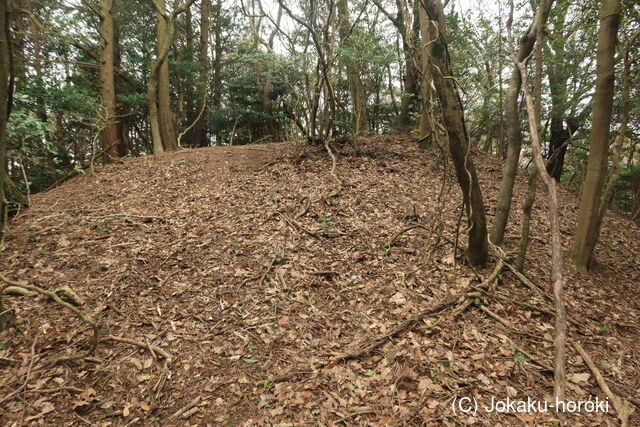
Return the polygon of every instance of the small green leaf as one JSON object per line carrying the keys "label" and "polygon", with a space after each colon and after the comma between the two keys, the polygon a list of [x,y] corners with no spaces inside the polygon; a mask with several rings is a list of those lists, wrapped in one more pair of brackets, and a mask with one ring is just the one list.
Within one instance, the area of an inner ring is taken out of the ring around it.
{"label": "small green leaf", "polygon": [[259,361],[257,360],[252,359],[246,358],[248,359],[243,359],[244,363],[251,364],[257,363]]}
{"label": "small green leaf", "polygon": [[525,360],[525,356],[521,353],[516,353],[514,356],[514,360],[519,363],[522,364],[524,364]]}
{"label": "small green leaf", "polygon": [[247,348],[251,350],[256,350],[258,347],[255,345],[249,345]]}
{"label": "small green leaf", "polygon": [[347,383],[347,387],[350,391],[354,391],[355,390],[355,386],[351,383]]}
{"label": "small green leaf", "polygon": [[365,372],[365,376],[366,376],[370,377],[374,375],[374,371],[370,369],[369,369]]}
{"label": "small green leaf", "polygon": [[440,362],[442,366],[446,367],[450,367],[451,363],[450,361],[445,359],[446,360],[441,360]]}
{"label": "small green leaf", "polygon": [[264,380],[262,384],[263,385],[263,389],[265,389],[265,391],[268,387],[270,383],[268,380]]}

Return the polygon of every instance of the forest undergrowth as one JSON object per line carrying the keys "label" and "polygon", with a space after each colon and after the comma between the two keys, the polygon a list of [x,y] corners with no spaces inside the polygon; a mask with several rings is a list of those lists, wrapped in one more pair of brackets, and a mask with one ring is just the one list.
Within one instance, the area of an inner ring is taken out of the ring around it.
{"label": "forest undergrowth", "polygon": [[[32,205],[12,219],[0,270],[6,280],[40,287],[48,295],[4,295],[4,305],[13,323],[0,336],[0,421],[8,423],[139,425],[157,422],[166,425],[261,425],[306,423],[332,425],[549,425],[558,419],[570,425],[615,425],[617,416],[612,401],[610,413],[540,414],[452,413],[454,399],[467,396],[489,405],[491,397],[544,400],[553,394],[553,309],[545,191],[541,184],[532,217],[531,240],[524,276],[514,269],[521,209],[527,190],[526,174],[520,172],[514,191],[513,225],[505,238],[504,252],[493,247],[486,269],[472,269],[464,258],[466,236],[461,193],[452,168],[440,153],[421,150],[410,136],[361,138],[356,146],[335,142],[327,147],[285,143],[197,149],[126,160],[74,178],[55,189],[32,196]],[[606,380],[612,394],[627,401],[631,410],[640,406],[640,301],[636,295],[640,276],[640,229],[619,214],[607,215],[596,251],[597,267],[587,276],[565,261],[568,325],[567,399],[607,398],[600,382]],[[491,220],[499,187],[501,160],[480,152],[473,152]],[[564,249],[568,250],[579,201],[575,190],[559,185],[560,220]],[[640,425],[640,414],[632,413],[628,425]],[[86,358],[55,363],[89,351]]]}

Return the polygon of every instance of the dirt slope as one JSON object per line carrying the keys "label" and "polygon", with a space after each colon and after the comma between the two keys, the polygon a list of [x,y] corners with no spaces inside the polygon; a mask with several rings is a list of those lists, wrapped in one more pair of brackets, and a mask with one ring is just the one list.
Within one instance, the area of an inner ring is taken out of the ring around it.
{"label": "dirt slope", "polygon": [[[492,397],[543,400],[552,393],[552,374],[540,366],[551,362],[552,317],[515,304],[546,305],[545,298],[520,284],[511,273],[503,272],[492,294],[481,302],[516,328],[511,330],[474,305],[455,317],[453,307],[431,317],[365,356],[345,363],[336,358],[371,343],[408,318],[479,283],[496,265],[495,253],[485,271],[471,270],[453,247],[461,197],[450,167],[445,175],[438,155],[421,152],[410,138],[372,138],[362,142],[358,155],[349,147],[339,146],[337,172],[345,185],[340,196],[325,199],[336,187],[329,173],[331,161],[322,147],[304,149],[294,144],[210,148],[128,160],[79,177],[50,192],[32,197],[32,206],[12,221],[7,250],[0,257],[0,269],[6,276],[53,289],[68,285],[86,301],[83,309],[99,322],[102,334],[123,337],[164,349],[174,357],[165,365],[160,354],[122,342],[102,341],[90,359],[52,367],[46,365],[61,355],[86,349],[91,331],[68,312],[40,297],[5,296],[5,305],[15,310],[18,328],[0,334],[0,401],[28,380],[24,390],[0,404],[0,422],[30,422],[48,425],[147,425],[157,421],[165,425],[269,425],[287,423],[370,425],[428,424],[433,425],[547,425],[560,416],[553,411],[540,414],[451,413],[453,398],[468,396],[488,405]],[[640,392],[640,299],[640,230],[625,219],[613,214],[606,219],[597,253],[599,268],[592,276],[580,275],[566,262],[568,312],[586,327],[570,327],[570,340],[582,343],[617,393],[637,399]],[[550,256],[544,192],[541,187],[534,215],[527,276],[548,291]],[[570,399],[605,398],[574,348],[568,348],[568,372],[577,383],[568,392]],[[496,158],[475,154],[489,215],[493,212],[502,164]],[[577,197],[571,190],[560,188],[563,239],[568,248],[576,216]],[[608,414],[575,414],[565,417],[571,426],[616,424],[614,409]],[[513,250],[518,241],[520,208],[527,186],[521,176],[516,186],[517,200],[506,249]],[[417,227],[386,244],[398,232],[413,224],[441,225],[434,234]],[[634,413],[631,425],[640,425],[640,416]],[[465,245],[463,220],[460,244]]]}

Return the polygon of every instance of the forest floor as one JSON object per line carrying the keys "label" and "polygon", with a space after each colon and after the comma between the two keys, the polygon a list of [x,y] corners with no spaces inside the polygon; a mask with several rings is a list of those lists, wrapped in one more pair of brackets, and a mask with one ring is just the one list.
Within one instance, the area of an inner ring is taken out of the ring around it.
{"label": "forest floor", "polygon": [[[463,397],[476,398],[480,405],[491,406],[491,397],[543,401],[552,395],[553,317],[531,308],[551,305],[549,232],[544,190],[541,185],[534,211],[526,276],[543,291],[528,288],[505,266],[489,292],[461,311],[462,296],[490,276],[500,258],[494,249],[486,269],[470,269],[461,251],[454,252],[461,197],[451,165],[445,169],[439,154],[422,151],[410,137],[375,137],[360,141],[358,152],[350,145],[333,145],[343,191],[331,198],[337,184],[330,174],[331,160],[324,148],[290,143],[208,148],[127,160],[75,178],[53,190],[32,197],[32,205],[11,221],[6,250],[0,258],[0,270],[6,277],[52,290],[67,285],[86,301],[81,309],[99,323],[102,340],[90,358],[51,366],[55,358],[87,350],[92,331],[72,313],[44,297],[4,296],[5,309],[14,309],[15,326],[0,334],[0,423],[59,425],[282,425],[557,425],[559,419],[570,425],[618,425],[612,403],[608,413],[536,413],[452,412],[452,403]],[[605,219],[596,253],[599,265],[591,275],[579,273],[565,260],[567,313],[582,326],[569,325],[568,352],[569,400],[605,399],[589,369],[570,343],[580,342],[616,393],[638,403],[640,389],[640,228],[613,212]],[[502,162],[490,155],[474,153],[490,219],[494,211]],[[578,200],[574,189],[559,187],[563,244],[568,249],[575,224]],[[515,189],[516,199],[504,250],[514,251],[518,244],[522,202],[526,192],[526,173],[521,170]],[[391,336],[395,326],[445,301],[449,303]],[[634,412],[629,425],[640,425],[640,411]],[[459,246],[465,246],[465,225],[462,219]],[[112,340],[111,336],[135,340],[139,345]],[[373,343],[380,345],[361,355],[355,353]],[[422,225],[398,235],[411,225]]]}

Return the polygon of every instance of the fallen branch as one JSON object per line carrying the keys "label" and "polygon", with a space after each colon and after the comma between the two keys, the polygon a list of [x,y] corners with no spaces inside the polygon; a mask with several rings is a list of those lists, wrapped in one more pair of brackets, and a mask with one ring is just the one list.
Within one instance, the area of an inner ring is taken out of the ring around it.
{"label": "fallen branch", "polygon": [[597,367],[589,355],[578,342],[573,342],[572,345],[577,350],[596,379],[598,384],[602,390],[612,402],[615,409],[621,422],[621,426],[624,427],[628,426],[628,420],[631,408],[626,400],[620,398],[613,394],[606,381]]}
{"label": "fallen branch", "polygon": [[[386,334],[367,345],[353,352],[343,355],[335,357],[333,361],[345,361],[362,357],[369,354],[373,351],[386,343],[396,336],[414,326],[427,317],[431,315],[439,313],[458,302],[463,295],[459,295],[434,306],[426,309],[401,323]],[[504,265],[501,258],[492,273],[479,287],[487,287],[494,282]],[[473,300],[465,298],[461,305],[454,311],[456,315],[465,310],[468,306],[472,304]]]}
{"label": "fallen branch", "polygon": [[333,358],[332,362],[345,362],[349,360],[356,359],[368,355],[374,350],[382,346],[396,336],[414,326],[427,317],[441,312],[451,306],[456,304],[459,300],[461,296],[456,296],[434,306],[424,310],[418,314],[408,319],[401,323],[386,334],[376,339],[369,344],[362,347],[355,351],[339,356]]}
{"label": "fallen branch", "polygon": [[94,353],[97,347],[99,340],[99,329],[97,323],[88,318],[88,316],[72,305],[62,300],[55,292],[49,291],[34,285],[20,283],[9,279],[0,273],[0,281],[1,281],[9,285],[29,290],[50,298],[57,304],[71,311],[83,322],[90,326],[94,332],[90,344],[90,348],[85,352],[56,359],[52,364],[55,365],[67,361],[87,358]]}
{"label": "fallen branch", "polygon": [[[517,305],[523,308],[552,316],[555,316],[555,311],[552,307],[548,306],[539,307],[531,304],[525,303],[508,298],[498,295],[493,294],[485,291],[487,295],[497,299],[512,303]],[[588,327],[571,316],[567,316],[567,321],[571,323],[575,326],[582,329],[586,329]]]}
{"label": "fallen branch", "polygon": [[128,338],[109,335],[103,338],[103,341],[113,341],[125,343],[133,345],[149,351],[152,353],[156,353],[162,356],[165,360],[170,361],[172,360],[172,355],[163,349],[162,348]]}

